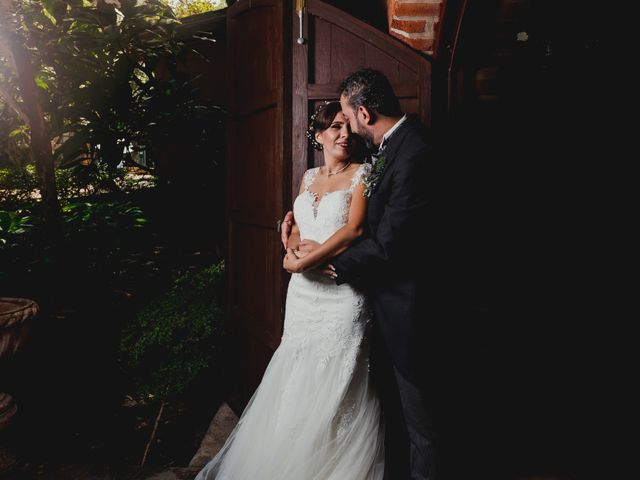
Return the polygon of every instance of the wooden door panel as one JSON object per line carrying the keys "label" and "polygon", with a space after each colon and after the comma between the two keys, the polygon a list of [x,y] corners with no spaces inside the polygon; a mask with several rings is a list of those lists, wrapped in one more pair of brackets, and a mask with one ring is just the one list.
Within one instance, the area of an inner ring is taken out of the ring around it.
{"label": "wooden door panel", "polygon": [[235,193],[230,204],[231,212],[236,220],[249,222],[273,228],[283,206],[282,191],[283,187],[282,156],[278,155],[282,123],[277,120],[280,114],[277,108],[268,108],[237,121],[231,121],[229,127],[230,139],[234,139],[229,146],[230,159],[233,163],[230,167],[232,187]]}
{"label": "wooden door panel", "polygon": [[240,338],[243,351],[242,359],[241,402],[246,402],[254,391],[282,334],[283,288],[281,269],[282,253],[276,221],[282,217],[284,201],[290,194],[284,159],[289,157],[284,147],[289,122],[284,117],[289,107],[285,103],[285,50],[282,42],[285,29],[284,11],[289,12],[292,3],[288,0],[252,0],[234,3],[228,10],[227,23],[229,57],[229,101],[227,155],[228,187],[227,198],[228,225],[229,307],[231,321]]}
{"label": "wooden door panel", "polygon": [[385,72],[385,74],[393,84],[410,83],[407,79],[407,74],[409,74],[409,78],[415,79],[415,76],[412,71],[396,61],[392,56],[370,44],[365,44],[366,66],[372,68]]}
{"label": "wooden door panel", "polygon": [[[331,34],[329,39],[331,47],[331,57],[329,65],[314,65],[314,68],[325,68],[329,67],[331,81],[330,83],[337,86],[347,75],[351,73],[359,66],[368,65],[366,55],[365,44],[361,41],[355,39],[353,34],[335,25],[331,25]],[[325,22],[321,19],[317,19],[316,22]]]}
{"label": "wooden door panel", "polygon": [[230,56],[233,62],[238,62],[240,69],[246,74],[234,75],[235,85],[231,88],[230,108],[236,115],[242,115],[275,104],[279,101],[281,93],[282,43],[279,37],[282,33],[282,19],[278,22],[282,7],[273,2],[262,2],[256,6],[254,1],[252,9],[245,6],[236,14],[230,18],[228,27],[233,31],[230,40]]}
{"label": "wooden door panel", "polygon": [[404,112],[414,113],[418,111],[419,107],[419,103],[417,99],[415,98],[400,98],[400,103],[401,107]]}
{"label": "wooden door panel", "polygon": [[[301,46],[301,49],[308,48],[308,57],[309,65],[314,65],[315,68],[308,68],[309,73],[308,82],[314,84],[323,85],[331,83],[331,68],[317,68],[317,66],[327,66],[331,65],[331,38],[332,24],[326,21],[316,20],[310,17],[308,26],[309,38],[314,40],[307,46]],[[305,61],[305,68],[307,66]]]}
{"label": "wooden door panel", "polygon": [[[310,84],[312,95],[319,96],[334,94],[339,84],[346,76],[359,68],[364,66],[377,69],[383,72],[397,89],[400,96],[418,96],[418,81],[420,74],[414,58],[414,62],[408,65],[395,58],[391,52],[380,49],[379,45],[359,37],[357,33],[346,30],[324,19],[311,17],[312,26],[310,30],[322,36],[311,39],[309,48],[310,52],[309,79],[316,82]],[[398,41],[390,37],[394,42]]]}
{"label": "wooden door panel", "polygon": [[234,231],[232,248],[237,254],[234,258],[235,269],[232,288],[233,296],[232,300],[234,307],[233,312],[237,320],[246,332],[262,340],[265,345],[273,349],[277,347],[281,333],[281,324],[280,311],[276,308],[279,298],[279,282],[273,279],[279,278],[281,263],[279,256],[274,256],[273,251],[278,249],[279,245],[274,245],[276,239],[271,230],[257,226],[240,223],[235,223],[232,227]]}

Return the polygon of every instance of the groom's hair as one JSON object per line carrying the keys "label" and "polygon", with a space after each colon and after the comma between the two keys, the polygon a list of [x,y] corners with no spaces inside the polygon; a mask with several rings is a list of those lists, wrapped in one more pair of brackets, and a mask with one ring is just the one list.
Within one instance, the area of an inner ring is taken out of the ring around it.
{"label": "groom's hair", "polygon": [[377,113],[385,116],[396,117],[402,114],[399,101],[395,94],[387,77],[381,72],[373,69],[363,68],[351,74],[342,81],[338,89],[338,93],[345,96],[351,106],[354,110],[361,106],[365,107],[372,113]]}

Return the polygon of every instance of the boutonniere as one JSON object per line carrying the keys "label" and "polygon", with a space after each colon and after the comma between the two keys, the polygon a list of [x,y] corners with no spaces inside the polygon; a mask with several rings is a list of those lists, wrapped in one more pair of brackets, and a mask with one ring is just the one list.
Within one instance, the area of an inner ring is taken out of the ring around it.
{"label": "boutonniere", "polygon": [[382,156],[378,157],[375,163],[372,167],[370,172],[364,177],[363,182],[365,189],[363,193],[365,197],[370,197],[373,191],[377,185],[384,170],[385,164],[385,155],[380,155]]}

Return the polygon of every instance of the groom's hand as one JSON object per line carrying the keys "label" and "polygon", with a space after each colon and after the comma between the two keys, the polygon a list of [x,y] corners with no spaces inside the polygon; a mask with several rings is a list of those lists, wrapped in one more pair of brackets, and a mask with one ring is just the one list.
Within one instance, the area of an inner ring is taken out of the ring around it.
{"label": "groom's hand", "polygon": [[333,265],[329,264],[326,264],[321,266],[317,267],[317,270],[324,275],[328,276],[332,279],[336,279],[337,278],[337,274]]}
{"label": "groom's hand", "polygon": [[293,211],[288,211],[285,216],[281,224],[281,240],[283,244],[284,249],[286,250],[288,245],[288,241],[291,231],[293,223]]}

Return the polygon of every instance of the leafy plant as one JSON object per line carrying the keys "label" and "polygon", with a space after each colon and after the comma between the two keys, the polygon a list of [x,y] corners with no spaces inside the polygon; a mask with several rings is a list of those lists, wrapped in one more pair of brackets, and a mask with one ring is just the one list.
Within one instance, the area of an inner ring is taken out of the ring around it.
{"label": "leafy plant", "polygon": [[[112,183],[116,184],[118,188],[122,193],[154,186],[156,181],[154,176],[148,174],[143,177],[127,168],[119,168],[113,173],[109,172],[106,165],[95,162],[87,164],[80,164],[65,168],[55,168],[55,178],[58,194],[62,203],[67,203],[72,200],[101,193],[107,193],[113,190]],[[0,204],[6,209],[19,208],[22,203],[38,198],[36,173],[33,164],[25,167],[0,169]]]}
{"label": "leafy plant", "polygon": [[4,167],[19,168],[23,167],[29,163],[31,159],[29,148],[30,142],[30,134],[27,125],[23,123],[15,112],[0,100],[0,168]]}
{"label": "leafy plant", "polygon": [[64,216],[64,221],[67,227],[67,236],[76,232],[87,232],[98,233],[105,229],[113,229],[126,230],[130,228],[142,228],[147,221],[140,207],[134,205],[130,202],[111,202],[103,203],[80,202],[67,204],[62,209]]}
{"label": "leafy plant", "polygon": [[0,291],[8,285],[2,285],[7,279],[11,285],[11,279],[30,273],[35,263],[48,261],[46,250],[38,247],[36,239],[41,219],[33,215],[27,210],[10,211],[0,210]]}
{"label": "leafy plant", "polygon": [[13,212],[0,210],[0,247],[9,246],[13,246],[18,236],[26,234],[33,226],[31,217],[27,215],[20,215],[21,212]]}
{"label": "leafy plant", "polygon": [[118,284],[123,277],[128,277],[134,271],[152,273],[152,266],[146,266],[147,260],[138,257],[138,253],[154,239],[148,228],[148,220],[142,209],[131,202],[114,201],[108,202],[72,202],[62,207],[61,236],[51,236],[35,205],[15,211],[2,211],[2,227],[0,233],[0,276],[0,287],[17,283],[27,285],[31,283],[44,282],[47,276],[54,275],[58,278],[66,278],[77,287],[88,287],[94,281],[106,286]]}
{"label": "leafy plant", "polygon": [[125,367],[134,371],[139,395],[150,395],[164,399],[181,394],[203,369],[208,367],[214,355],[216,343],[223,333],[224,303],[224,263],[219,263],[196,273],[189,272],[176,279],[171,290],[150,303],[139,312],[135,320],[124,328],[121,344],[122,359]]}
{"label": "leafy plant", "polygon": [[36,190],[38,186],[34,165],[26,165],[25,167],[6,169],[0,170],[0,202],[5,203],[11,203],[15,205],[29,201]]}
{"label": "leafy plant", "polygon": [[171,290],[143,308],[134,321],[124,328],[121,343],[121,359],[124,369],[134,378],[138,395],[160,402],[159,412],[142,460],[144,464],[159,423],[166,402],[171,398],[181,394],[204,371],[211,367],[224,336],[224,263],[219,263],[196,273],[188,273],[178,278]]}
{"label": "leafy plant", "polygon": [[226,7],[226,2],[222,0],[168,0],[167,2],[173,10],[178,18],[180,18],[216,10]]}
{"label": "leafy plant", "polygon": [[[125,149],[133,147],[161,151],[167,141],[172,141],[177,137],[176,126],[194,126],[182,129],[194,133],[183,142],[198,143],[207,132],[197,126],[221,111],[219,107],[196,101],[191,77],[180,72],[179,64],[188,50],[174,32],[179,22],[164,0],[118,0],[114,1],[50,0],[24,0],[15,4],[18,9],[5,15],[12,34],[28,53],[34,72],[32,81],[21,84],[11,60],[12,54],[0,40],[0,95],[24,122],[26,116],[20,104],[21,86],[35,82],[47,132],[58,145],[55,154],[59,166],[86,161],[103,163],[112,181],[103,183],[113,190],[118,190],[117,167],[126,156]],[[18,127],[11,123],[11,132]]]}

